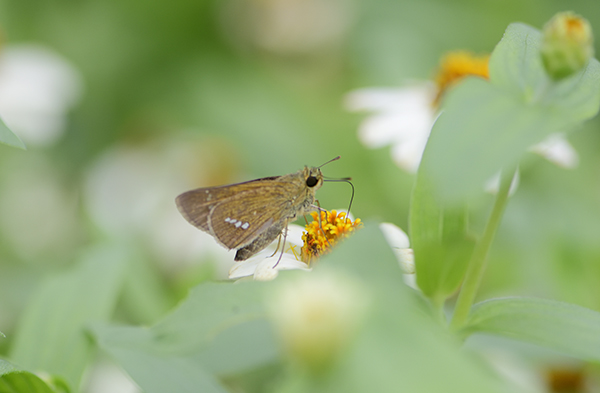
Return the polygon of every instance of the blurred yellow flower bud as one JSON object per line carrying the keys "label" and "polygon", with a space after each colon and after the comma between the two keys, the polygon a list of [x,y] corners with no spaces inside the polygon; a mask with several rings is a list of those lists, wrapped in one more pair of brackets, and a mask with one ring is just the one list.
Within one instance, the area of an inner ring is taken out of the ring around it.
{"label": "blurred yellow flower bud", "polygon": [[363,319],[365,308],[365,290],[360,284],[346,277],[321,272],[303,277],[293,281],[286,282],[271,299],[270,315],[276,330],[281,339],[286,354],[294,361],[313,373],[318,374],[326,371],[339,355],[349,344]]}
{"label": "blurred yellow flower bud", "polygon": [[594,53],[592,29],[587,20],[571,12],[563,12],[557,14],[549,21],[545,25],[543,31],[543,39],[541,51],[542,59],[545,68],[550,77],[555,80],[559,80],[569,76],[584,68]]}

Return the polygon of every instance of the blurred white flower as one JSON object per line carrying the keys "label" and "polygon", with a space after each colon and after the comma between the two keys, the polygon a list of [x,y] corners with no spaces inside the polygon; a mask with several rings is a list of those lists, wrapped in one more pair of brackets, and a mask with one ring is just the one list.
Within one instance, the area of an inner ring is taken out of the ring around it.
{"label": "blurred white flower", "polygon": [[78,101],[82,92],[82,79],[78,71],[65,59],[48,49],[38,45],[12,45],[0,49],[0,116],[5,122],[7,126],[27,144],[43,146],[49,145],[57,141],[65,130],[68,112]]}
{"label": "blurred white flower", "polygon": [[[360,124],[358,134],[360,140],[367,148],[378,148],[391,145],[391,155],[394,162],[407,173],[416,173],[432,128],[439,114],[438,104],[446,90],[466,76],[478,76],[488,79],[488,57],[477,57],[465,52],[451,52],[442,59],[434,83],[430,81],[422,82],[399,88],[369,88],[361,89],[348,93],[344,104],[350,111],[365,111],[373,113]],[[567,141],[562,134],[551,134],[546,139],[530,148],[531,151],[564,168],[574,168],[579,163],[576,151]]]}
{"label": "blurred white flower", "polygon": [[229,0],[222,3],[222,16],[221,20],[226,33],[237,43],[254,46],[267,51],[281,55],[305,55],[317,51],[329,50],[339,46],[348,30],[353,13],[351,4],[342,0]]}
{"label": "blurred white flower", "polygon": [[391,154],[392,158],[397,165],[409,173],[416,173],[432,127],[436,118],[436,111],[432,104],[436,96],[436,89],[433,83],[427,83],[417,84],[404,88],[395,89],[387,88],[375,88],[361,89],[350,93],[346,98],[346,107],[353,111],[369,111],[375,113],[371,116],[366,118],[359,127],[359,139],[367,148],[379,148],[392,144]]}
{"label": "blurred white flower", "polygon": [[277,277],[279,270],[311,270],[306,263],[300,260],[300,250],[303,244],[302,235],[304,228],[298,225],[289,224],[285,247],[285,251],[281,255],[281,250],[282,244],[279,244],[279,250],[276,251],[277,245],[280,241],[275,241],[265,249],[246,260],[237,262],[234,265],[230,270],[229,275],[229,279],[237,279],[250,276],[259,281],[267,281],[272,280]]}
{"label": "blurred white flower", "polygon": [[282,342],[285,353],[288,357],[312,372],[321,373],[339,357],[344,348],[348,346],[364,318],[368,299],[368,292],[359,282],[338,272],[320,270],[310,277],[304,276],[283,282],[268,298],[270,316],[276,331]]}
{"label": "blurred white flower", "polygon": [[[180,215],[175,204],[175,197],[182,192],[198,186],[190,181],[189,168],[194,168],[196,177],[202,176],[198,168],[207,168],[207,163],[202,161],[209,158],[209,153],[203,154],[203,149],[211,149],[211,146],[204,146],[184,140],[160,141],[154,144],[135,147],[122,146],[111,149],[98,159],[89,172],[85,183],[84,202],[90,216],[95,224],[107,235],[117,238],[133,239],[143,241],[162,263],[169,264],[166,270],[170,272],[196,263],[200,260],[211,260],[219,262],[216,266],[225,269],[233,258],[233,254],[218,245],[211,236],[189,225]],[[226,275],[224,270],[219,274]]]}
{"label": "blurred white flower", "polygon": [[543,141],[531,147],[529,150],[545,158],[558,166],[568,169],[572,169],[578,166],[579,160],[578,154],[572,145],[570,145],[563,134],[557,133],[549,136]]}

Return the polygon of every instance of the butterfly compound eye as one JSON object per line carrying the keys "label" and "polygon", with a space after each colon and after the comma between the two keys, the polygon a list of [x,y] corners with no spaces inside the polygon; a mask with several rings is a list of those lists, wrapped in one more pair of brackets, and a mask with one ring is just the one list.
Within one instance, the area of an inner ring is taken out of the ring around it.
{"label": "butterfly compound eye", "polygon": [[306,185],[309,187],[313,187],[318,183],[318,179],[317,178],[313,176],[309,176],[306,180]]}

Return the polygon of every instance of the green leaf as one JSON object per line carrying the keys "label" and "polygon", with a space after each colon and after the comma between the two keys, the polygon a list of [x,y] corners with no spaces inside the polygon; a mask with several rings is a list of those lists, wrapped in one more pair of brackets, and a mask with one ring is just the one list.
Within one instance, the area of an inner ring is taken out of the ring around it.
{"label": "green leaf", "polygon": [[162,353],[156,348],[152,348],[152,332],[148,329],[129,327],[114,327],[96,325],[93,330],[99,341],[99,345],[116,359],[120,365],[130,376],[146,393],[173,392],[183,393],[190,392],[225,393],[226,391],[217,380],[198,364],[188,357]]}
{"label": "green leaf", "polygon": [[502,39],[494,50],[490,59],[490,79],[492,83],[512,93],[516,96],[532,97],[534,92],[540,91],[541,87],[547,84],[548,80],[543,67],[540,53],[541,41],[541,32],[535,28],[519,23],[513,23],[507,27]]}
{"label": "green leaf", "polygon": [[[410,392],[443,392],[447,393],[482,392],[501,392],[503,383],[492,376],[474,359],[460,349],[460,343],[433,319],[421,297],[403,283],[403,275],[389,246],[375,224],[365,223],[365,227],[320,260],[311,274],[319,274],[320,269],[332,271],[354,279],[364,285],[369,306],[360,332],[353,343],[345,351],[339,362],[330,375],[302,383],[297,380],[307,377],[296,376],[281,388],[273,391],[298,392],[368,392],[375,387],[378,393],[405,391]],[[518,388],[512,388],[505,391],[520,392]],[[430,376],[435,369],[435,379]]]}
{"label": "green leaf", "polygon": [[467,213],[466,208],[442,208],[436,200],[433,189],[425,172],[420,170],[414,187],[410,209],[410,232],[411,246],[414,251],[418,285],[425,295],[433,299],[438,304],[455,291],[462,281],[473,246],[472,242],[467,238]]}
{"label": "green leaf", "polygon": [[568,131],[596,114],[600,106],[600,63],[593,58],[584,71],[557,83],[551,82],[542,67],[539,53],[540,41],[540,32],[523,24],[513,24],[508,27],[504,37],[493,52],[490,62],[490,82],[475,78],[469,78],[447,93],[442,113],[433,128],[421,165],[430,176],[441,201],[455,203],[471,195],[480,193],[485,182],[503,168],[516,166],[524,153],[531,147],[553,133]]}
{"label": "green leaf", "polygon": [[490,300],[474,305],[463,334],[484,333],[493,334],[528,342],[563,352],[581,359],[593,361],[600,361],[600,313],[580,306],[551,300],[528,298],[504,298]]}
{"label": "green leaf", "polygon": [[463,82],[449,93],[444,111],[434,126],[421,163],[423,170],[429,174],[443,200],[454,203],[469,195],[481,193],[486,181],[504,167],[514,165],[526,150],[550,134],[559,131],[564,121],[547,108],[536,106],[527,106],[506,92],[481,79],[471,78]]}
{"label": "green leaf", "polygon": [[58,393],[34,374],[20,369],[6,360],[0,359],[0,393]]}
{"label": "green leaf", "polygon": [[0,117],[0,143],[3,143],[7,145],[19,148],[26,150],[26,146],[25,145],[18,136],[13,133],[7,126]]}
{"label": "green leaf", "polygon": [[92,329],[101,348],[113,356],[143,390],[150,393],[167,391],[188,392],[225,392],[215,376],[239,373],[274,361],[278,354],[270,327],[264,319],[263,302],[263,290],[270,284],[249,282],[251,283],[208,283],[197,286],[176,310],[151,328],[96,326]]}
{"label": "green leaf", "polygon": [[490,60],[490,79],[493,84],[500,88],[510,92],[516,97],[521,97],[525,103],[536,104],[539,99],[539,104],[554,109],[564,117],[564,121],[573,123],[586,120],[596,115],[600,106],[600,64],[597,59],[592,58],[586,68],[580,72],[562,81],[555,83],[550,80],[545,71],[540,53],[542,34],[539,30],[521,23],[516,23],[509,25],[501,41],[494,50]]}
{"label": "green leaf", "polygon": [[113,311],[130,255],[122,249],[105,247],[98,247],[88,252],[74,269],[47,279],[33,296],[19,323],[14,344],[11,351],[11,358],[28,369],[33,370],[40,370],[64,377],[71,386],[78,387],[80,379],[93,348],[92,344],[85,333],[84,327],[92,321],[100,321],[108,319]]}

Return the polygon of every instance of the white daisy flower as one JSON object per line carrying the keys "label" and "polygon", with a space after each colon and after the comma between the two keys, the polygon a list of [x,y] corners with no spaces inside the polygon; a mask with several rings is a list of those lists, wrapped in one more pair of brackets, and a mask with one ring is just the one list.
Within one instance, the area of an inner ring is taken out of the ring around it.
{"label": "white daisy flower", "polygon": [[378,148],[392,144],[391,154],[392,158],[397,165],[409,173],[416,173],[432,127],[437,115],[432,103],[436,96],[436,89],[433,83],[423,83],[399,89],[374,88],[357,90],[347,95],[346,106],[353,111],[363,110],[375,112],[372,116],[368,117],[359,127],[359,139],[367,148]]}
{"label": "white daisy flower", "polygon": [[[452,52],[441,60],[435,83],[427,81],[399,88],[367,88],[354,91],[348,94],[345,105],[350,111],[367,111],[373,113],[360,124],[358,134],[359,139],[367,148],[379,148],[391,144],[391,155],[394,162],[402,169],[409,173],[416,173],[431,130],[439,114],[438,104],[445,91],[465,76],[479,76],[487,79],[489,56],[477,57],[465,52]],[[562,134],[551,134],[543,141],[531,147],[531,151],[564,168],[575,168],[578,163],[578,156],[576,151],[567,141]]]}
{"label": "white daisy flower", "polygon": [[2,49],[0,53],[0,115],[8,127],[13,131],[27,144],[42,146],[50,145],[60,138],[66,127],[68,111],[78,102],[82,92],[82,79],[78,71],[65,59],[48,49],[37,45],[12,45]]}

